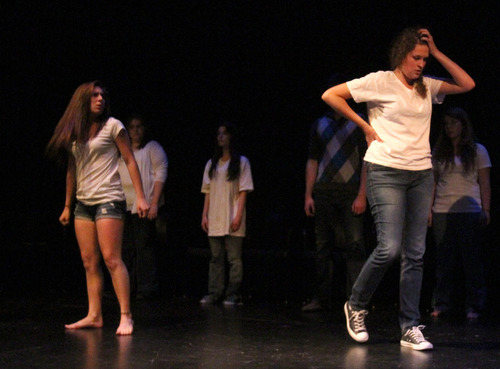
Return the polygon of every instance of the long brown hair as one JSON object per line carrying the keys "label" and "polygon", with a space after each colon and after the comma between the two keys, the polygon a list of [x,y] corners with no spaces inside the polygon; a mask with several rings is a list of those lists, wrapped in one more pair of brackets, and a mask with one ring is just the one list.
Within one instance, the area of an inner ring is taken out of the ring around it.
{"label": "long brown hair", "polygon": [[[230,156],[230,161],[228,169],[227,177],[227,181],[233,181],[239,179],[240,173],[240,168],[241,156],[238,151],[238,139],[237,130],[235,126],[231,123],[224,120],[218,127],[225,127],[227,132],[230,136],[230,142],[229,146]],[[213,179],[216,174],[217,168],[217,164],[219,160],[222,156],[223,152],[222,148],[218,145],[216,145],[215,151],[213,156],[211,160],[211,165],[209,171],[209,178]]]}
{"label": "long brown hair", "polygon": [[[411,27],[403,30],[396,38],[393,42],[390,49],[389,54],[391,69],[394,70],[400,66],[406,56],[414,49],[417,44],[424,45],[428,44],[420,38],[419,30],[423,27]],[[427,95],[427,88],[423,81],[423,77],[421,74],[415,82],[415,88],[419,96],[423,98]]]}
{"label": "long brown hair", "polygon": [[71,144],[75,141],[79,143],[84,143],[88,141],[90,128],[92,123],[91,119],[90,108],[91,98],[95,87],[100,87],[103,91],[103,96],[105,101],[104,108],[104,112],[97,118],[100,123],[106,122],[110,115],[110,104],[107,91],[100,81],[92,81],[80,85],[75,91],[63,115],[59,121],[47,146],[46,152],[51,157],[59,157],[65,151],[71,151]]}
{"label": "long brown hair", "polygon": [[461,124],[462,128],[460,140],[458,147],[458,152],[463,168],[464,175],[472,172],[475,168],[475,162],[477,154],[476,147],[476,142],[473,131],[471,122],[466,112],[462,108],[456,107],[451,107],[444,112],[442,116],[442,124],[439,136],[433,152],[433,159],[437,162],[444,165],[446,170],[453,168],[455,164],[454,157],[455,156],[453,144],[451,140],[445,132],[444,117],[450,117],[459,120]]}

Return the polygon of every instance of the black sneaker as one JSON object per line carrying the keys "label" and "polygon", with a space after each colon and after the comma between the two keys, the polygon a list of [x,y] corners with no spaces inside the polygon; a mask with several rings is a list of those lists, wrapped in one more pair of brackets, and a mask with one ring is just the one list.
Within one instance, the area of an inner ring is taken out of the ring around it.
{"label": "black sneaker", "polygon": [[356,311],[352,309],[347,301],[344,306],[344,310],[346,318],[346,323],[348,332],[353,339],[358,342],[364,342],[368,341],[369,337],[368,333],[365,326],[364,319],[368,312],[367,310],[362,310]]}
{"label": "black sneaker", "polygon": [[420,324],[419,326],[414,326],[408,329],[403,335],[400,342],[401,346],[413,348],[411,349],[415,350],[433,350],[433,345],[425,339],[421,331],[426,327]]}

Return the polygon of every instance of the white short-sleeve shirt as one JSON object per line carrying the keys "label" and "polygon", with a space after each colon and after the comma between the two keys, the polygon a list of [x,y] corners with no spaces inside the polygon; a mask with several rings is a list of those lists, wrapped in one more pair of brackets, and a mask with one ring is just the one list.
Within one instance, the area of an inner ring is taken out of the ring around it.
{"label": "white short-sleeve shirt", "polygon": [[[145,146],[133,152],[141,175],[142,183],[147,202],[151,203],[154,192],[154,186],[155,182],[165,183],[167,177],[168,161],[166,154],[161,145],[157,142],[153,140],[148,142]],[[123,159],[121,157],[119,168],[123,189],[126,197],[127,205],[127,210],[137,214],[137,199],[136,194],[129,172]],[[158,205],[161,206],[165,200],[161,197]]]}
{"label": "white short-sleeve shirt", "polygon": [[428,90],[425,98],[420,97],[415,90],[407,88],[397,77],[393,71],[380,71],[369,74],[364,77],[347,82],[348,89],[356,102],[367,102],[369,122],[383,142],[373,141],[368,148],[364,160],[370,162],[398,169],[411,170],[423,170],[432,168],[429,138],[432,109],[432,103],[441,103],[445,95],[437,95],[443,80],[427,77],[422,77]]}
{"label": "white short-sleeve shirt", "polygon": [[76,199],[86,205],[94,205],[107,202],[116,201],[124,201],[125,199],[118,171],[119,161],[119,152],[115,143],[115,139],[121,131],[125,129],[124,125],[117,119],[110,117],[96,136],[87,141],[85,144],[78,144],[73,141],[72,152],[75,158],[76,170],[76,180],[77,184],[76,193]]}
{"label": "white short-sleeve shirt", "polygon": [[240,175],[239,179],[231,181],[227,181],[227,173],[230,160],[224,162],[219,160],[216,173],[213,178],[209,178],[209,170],[211,166],[211,160],[208,161],[205,167],[201,192],[210,195],[210,202],[208,214],[208,236],[214,237],[227,235],[244,237],[246,233],[246,209],[243,210],[242,220],[240,228],[234,232],[231,231],[230,227],[238,208],[239,193],[242,191],[252,192],[254,188],[249,159],[241,155],[240,166]]}
{"label": "white short-sleeve shirt", "polygon": [[438,181],[436,187],[434,204],[432,210],[436,213],[478,212],[482,211],[482,206],[479,183],[478,182],[478,170],[481,169],[491,167],[491,162],[486,148],[480,144],[476,144],[476,151],[477,153],[474,170],[466,174],[463,171],[463,166],[460,157],[456,156],[454,161],[455,165],[446,169],[444,163],[434,163],[434,170],[438,172]]}

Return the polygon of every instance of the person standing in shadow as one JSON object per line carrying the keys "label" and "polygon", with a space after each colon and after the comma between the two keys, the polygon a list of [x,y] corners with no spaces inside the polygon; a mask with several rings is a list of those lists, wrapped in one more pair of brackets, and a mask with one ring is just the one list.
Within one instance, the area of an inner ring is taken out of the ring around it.
{"label": "person standing in shadow", "polygon": [[[203,230],[207,233],[211,251],[211,258],[209,266],[208,294],[199,301],[203,304],[213,304],[224,298],[223,305],[234,305],[242,303],[240,289],[243,276],[242,249],[243,240],[246,234],[246,205],[247,193],[254,190],[250,163],[248,159],[237,152],[237,138],[236,129],[232,123],[224,122],[217,129],[217,145],[213,156],[207,163],[205,167],[201,191],[205,196],[201,225]],[[225,289],[225,256],[226,252],[230,267],[229,274],[229,284]]]}
{"label": "person standing in shadow", "polygon": [[[363,132],[353,121],[345,119],[338,112],[331,110],[313,123],[310,131],[308,160],[306,166],[305,212],[308,217],[314,217],[315,233],[315,265],[316,271],[315,294],[312,300],[301,308],[303,312],[317,311],[329,306],[332,286],[330,267],[333,251],[332,246],[343,251],[343,256],[346,266],[346,291],[348,295],[365,261],[364,224],[364,214],[366,207],[366,171],[362,161],[366,148],[366,143]],[[345,82],[346,78],[341,73],[330,76],[329,87]]]}
{"label": "person standing in shadow", "polygon": [[454,107],[444,111],[442,128],[433,152],[433,162],[435,185],[433,206],[429,221],[433,231],[436,250],[436,285],[433,296],[433,308],[432,317],[437,318],[452,311],[455,305],[453,301],[454,282],[461,265],[465,278],[465,307],[467,320],[476,320],[485,306],[486,296],[486,286],[481,251],[481,237],[485,226],[490,223],[491,188],[490,181],[491,162],[486,148],[475,141],[471,122],[466,112],[462,108]]}
{"label": "person standing in shadow", "polygon": [[120,160],[119,171],[127,203],[127,213],[125,223],[123,249],[123,257],[130,274],[131,284],[131,295],[138,299],[146,299],[155,297],[159,295],[159,287],[156,256],[156,221],[160,208],[164,202],[163,192],[168,170],[168,159],[162,147],[157,141],[149,139],[148,128],[145,124],[144,118],[136,114],[129,117],[125,123],[130,137],[133,153],[139,169],[146,198],[150,205],[147,217],[141,218],[138,214],[136,194],[124,160]]}

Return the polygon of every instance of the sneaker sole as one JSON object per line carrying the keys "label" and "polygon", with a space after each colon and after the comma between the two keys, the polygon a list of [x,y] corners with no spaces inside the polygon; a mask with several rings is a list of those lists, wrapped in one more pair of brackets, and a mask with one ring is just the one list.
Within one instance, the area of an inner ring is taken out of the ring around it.
{"label": "sneaker sole", "polygon": [[354,331],[351,330],[349,322],[349,317],[347,303],[348,305],[347,301],[344,306],[344,311],[346,319],[346,325],[348,332],[351,337],[351,338],[360,343],[363,343],[368,341],[369,337],[367,332],[366,331],[367,335],[366,339],[358,338]]}

